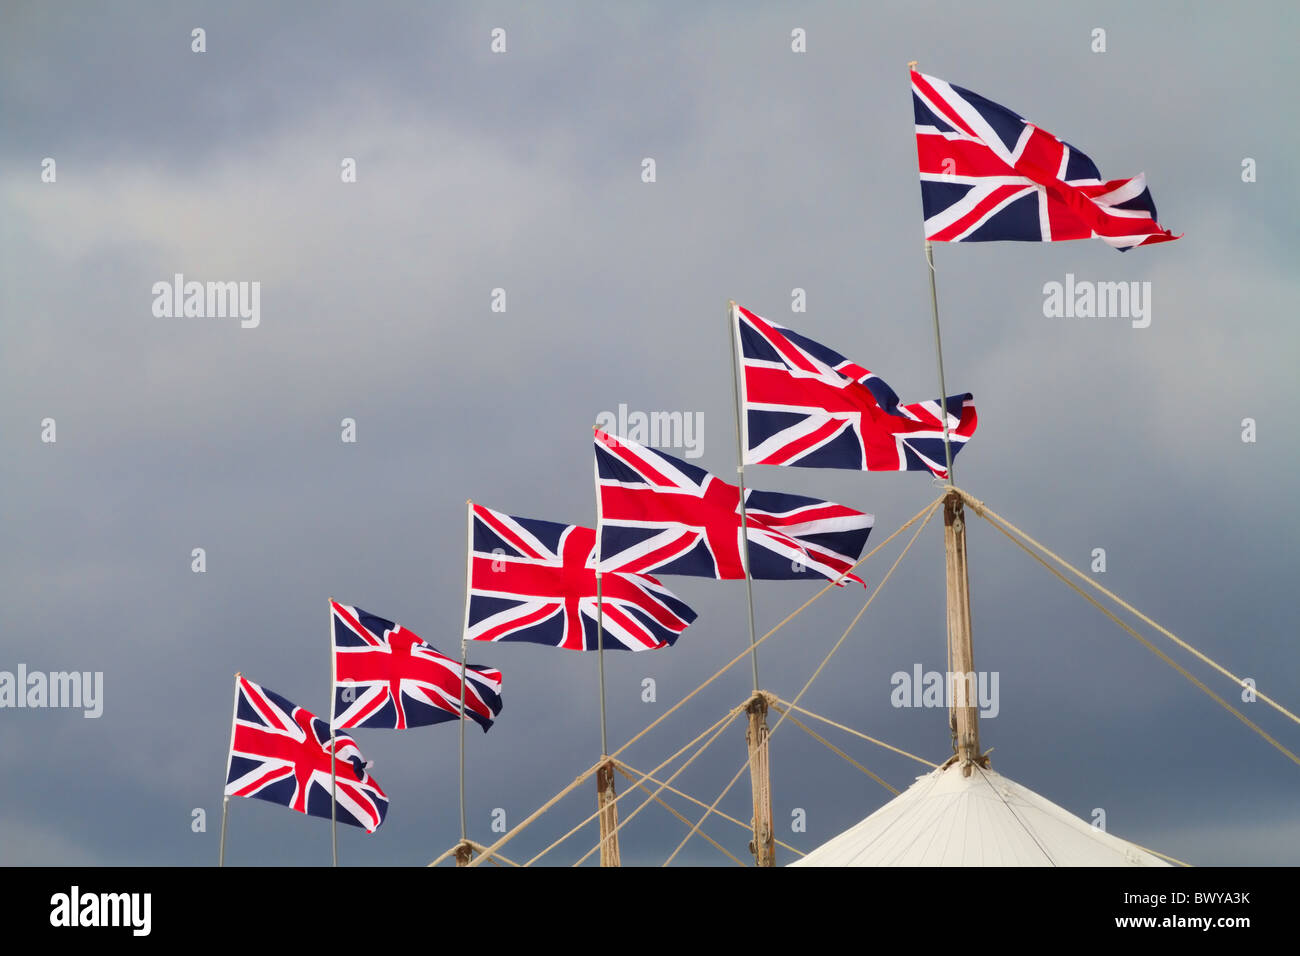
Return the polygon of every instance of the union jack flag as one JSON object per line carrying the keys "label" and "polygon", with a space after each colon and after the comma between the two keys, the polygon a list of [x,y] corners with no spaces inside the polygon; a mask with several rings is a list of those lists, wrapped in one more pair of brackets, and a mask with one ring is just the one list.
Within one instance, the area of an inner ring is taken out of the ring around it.
{"label": "union jack flag", "polygon": [[[737,343],[742,375],[742,428],[746,463],[882,471],[928,470],[940,478],[947,478],[942,414],[937,400],[901,406],[894,391],[875,374],[814,341],[736,305]],[[971,394],[949,396],[945,404],[953,459],[975,431],[978,419]]]}
{"label": "union jack flag", "polygon": [[[729,579],[744,578],[739,488],[689,463],[595,429],[595,465],[598,500],[598,541],[600,568],[625,572],[677,574]],[[751,577],[758,579],[800,579],[809,568],[839,583],[859,557],[873,525],[873,516],[834,503],[802,496],[745,489],[745,503]],[[863,582],[849,573],[846,578]]]}
{"label": "union jack flag", "polygon": [[[349,729],[359,727],[402,729],[454,720],[460,717],[462,664],[440,653],[410,630],[357,608],[331,601],[334,642],[334,726]],[[502,675],[499,670],[467,664],[464,690],[466,715],[487,731],[502,709],[501,697]]]}
{"label": "union jack flag", "polygon": [[[266,800],[312,816],[331,818],[331,768],[330,729],[327,723],[285,698],[238,676],[225,795]],[[334,744],[335,789],[338,821],[360,827],[371,833],[384,821],[389,801],[377,782],[368,774],[366,762],[353,739],[345,734],[336,734]]]}
{"label": "union jack flag", "polygon": [[[595,529],[511,516],[472,503],[469,514],[469,550],[471,556],[465,634],[470,640],[538,643],[576,650],[597,650],[597,595],[594,553]],[[602,572],[600,600],[604,647],[635,650],[654,649],[673,644],[682,631],[697,618],[695,612],[648,574]]]}
{"label": "union jack flag", "polygon": [[1005,240],[1056,241],[1098,237],[1121,252],[1135,246],[1178,239],[1157,223],[1155,205],[1142,174],[1126,180],[1103,181],[1090,157],[1015,113],[972,92],[913,70],[911,78],[926,238],[946,242]]}

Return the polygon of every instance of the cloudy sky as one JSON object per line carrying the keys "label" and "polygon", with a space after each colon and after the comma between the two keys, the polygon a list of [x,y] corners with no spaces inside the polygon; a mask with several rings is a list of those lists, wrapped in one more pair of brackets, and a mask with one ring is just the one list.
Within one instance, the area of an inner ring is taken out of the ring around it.
{"label": "cloudy sky", "polygon": [[[956,464],[958,484],[1080,567],[1105,548],[1104,584],[1292,709],[1300,699],[1293,606],[1300,518],[1285,488],[1300,456],[1285,411],[1294,399],[1297,187],[1293,91],[1295,8],[1285,3],[1213,8],[1178,4],[972,5],[602,4],[8,4],[0,15],[0,429],[1,671],[103,671],[103,717],[52,709],[0,710],[0,757],[18,780],[0,796],[0,864],[215,864],[235,670],[320,713],[329,696],[328,596],[396,620],[455,655],[463,612],[465,499],[522,516],[593,523],[590,425],[603,410],[681,411],[704,416],[701,466],[730,477],[736,454],[725,307],[729,298],[829,345],[882,375],[906,402],[938,394],[906,62],[1004,104],[1084,150],[1110,179],[1146,173],[1164,225],[1185,238],[1121,255],[1100,242],[942,245],[935,249],[949,391],[974,393],[981,425]],[[996,769],[1088,820],[1102,807],[1109,832],[1194,864],[1296,864],[1300,830],[1294,765],[978,520],[969,538],[976,668],[1000,674],[1000,713],[981,727]],[[497,808],[513,826],[600,754],[595,655],[491,644],[470,657],[503,670],[505,709],[493,730],[468,734],[469,835],[487,844]],[[945,710],[891,707],[891,673],[945,668],[942,533],[934,521],[803,702],[807,707],[938,762],[950,752]],[[339,827],[343,863],[420,865],[458,840],[456,725],[356,733],[392,806],[377,834]],[[743,583],[670,578],[700,618],[670,651],[606,655],[611,746],[618,746],[747,645]],[[772,739],[777,835],[809,850],[885,803],[887,791],[787,723]],[[751,486],[828,498],[874,513],[879,541],[939,493],[925,475],[749,468]],[[797,693],[866,598],[853,587],[826,595],[759,651],[763,686],[788,699]],[[257,800],[231,801],[228,862],[328,864],[329,824]],[[1044,316],[1044,284],[1077,280],[1151,283],[1151,324]],[[260,320],[155,316],[152,285],[180,273],[190,280],[260,282]],[[745,698],[751,677],[737,666],[625,755],[648,770]],[[745,761],[744,727],[733,727],[677,782],[708,803]],[[661,864],[686,829],[656,806],[623,831],[624,862]],[[1300,728],[1157,637],[1161,646],[1293,751]],[[595,808],[586,786],[505,852],[529,858]],[[757,582],[755,616],[764,631],[817,591],[817,582]],[[899,789],[924,767],[831,730],[827,735]],[[571,863],[597,842],[591,826],[541,862]],[[746,831],[717,821],[705,829],[745,860]],[[676,862],[729,863],[697,838]],[[744,780],[720,806],[747,821],[750,800]],[[873,586],[899,551],[895,544],[864,567]],[[356,443],[341,441],[342,419],[356,420]]]}

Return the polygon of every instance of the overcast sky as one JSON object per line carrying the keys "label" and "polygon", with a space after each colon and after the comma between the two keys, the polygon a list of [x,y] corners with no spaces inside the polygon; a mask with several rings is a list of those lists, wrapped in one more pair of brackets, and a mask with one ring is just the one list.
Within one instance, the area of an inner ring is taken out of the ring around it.
{"label": "overcast sky", "polygon": [[[590,425],[606,409],[702,413],[702,466],[732,479],[736,454],[726,316],[728,298],[867,365],[909,402],[938,394],[906,62],[1005,105],[1088,153],[1108,179],[1146,173],[1163,224],[1184,239],[1120,254],[1100,242],[943,244],[935,250],[949,391],[974,393],[981,425],[954,469],[960,485],[1081,568],[1105,548],[1104,584],[1293,710],[1300,701],[1294,603],[1300,516],[1287,490],[1300,454],[1287,414],[1295,398],[1296,157],[1294,5],[971,4],[663,4],[6,4],[0,14],[0,593],[0,669],[103,671],[103,717],[56,710],[0,710],[0,755],[16,781],[0,796],[0,864],[215,864],[235,670],[321,715],[328,708],[330,596],[400,622],[455,655],[463,616],[465,499],[525,517],[594,522]],[[1298,864],[1297,767],[977,519],[969,534],[975,667],[1000,674],[1000,713],[981,727],[995,769],[1088,820],[1102,807],[1109,832],[1194,864]],[[470,837],[489,844],[494,809],[514,825],[599,756],[596,657],[538,646],[473,646],[470,659],[504,671],[504,712],[490,733],[467,733]],[[942,530],[934,521],[803,702],[809,708],[937,762],[950,752],[946,710],[891,707],[891,673],[945,668]],[[343,863],[421,865],[458,840],[456,726],[355,733],[392,805],[377,834],[339,827]],[[747,645],[743,583],[664,579],[700,616],[672,650],[606,655],[611,746],[618,746]],[[771,741],[777,836],[809,850],[883,805],[890,793],[787,723]],[[751,467],[751,486],[825,497],[875,514],[878,542],[939,493],[925,475]],[[232,800],[227,862],[328,864],[329,823],[254,800]],[[829,593],[759,651],[763,686],[793,698],[866,599],[860,587]],[[1044,316],[1044,284],[1077,280],[1151,283],[1151,323]],[[188,280],[260,282],[260,319],[155,317],[152,286],[179,273]],[[750,676],[738,665],[625,755],[648,770],[747,696]],[[1153,640],[1289,748],[1300,748],[1300,728],[1157,636]],[[708,804],[746,759],[743,725],[735,726],[677,781]],[[686,829],[657,806],[622,831],[625,863],[661,864]],[[587,785],[504,852],[529,858],[595,808]],[[768,629],[819,588],[814,580],[755,584],[757,626]],[[900,789],[924,767],[830,729],[827,737]],[[541,862],[571,863],[597,842],[591,827]],[[705,829],[747,861],[745,830],[717,821]],[[728,863],[696,838],[677,862]],[[897,543],[863,567],[874,587],[899,551]],[[744,779],[720,806],[748,821]],[[792,289],[806,289],[807,312],[792,313]],[[341,441],[342,419],[356,420],[356,443]],[[191,571],[192,549],[206,549],[206,572]]]}

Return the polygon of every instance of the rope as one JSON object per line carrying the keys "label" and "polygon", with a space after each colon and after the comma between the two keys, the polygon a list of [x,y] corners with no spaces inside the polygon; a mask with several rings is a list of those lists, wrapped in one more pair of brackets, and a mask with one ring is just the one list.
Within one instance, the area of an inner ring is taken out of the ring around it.
{"label": "rope", "polygon": [[[475,841],[466,839],[454,845],[431,862],[426,866],[433,867],[439,865],[442,861],[453,855],[462,845],[467,845],[482,854],[487,854],[487,848]],[[519,867],[518,863],[512,861],[500,854],[493,854],[495,860],[491,861],[496,865],[500,865],[494,861],[498,860],[513,867]]]}
{"label": "rope", "polygon": [[[736,707],[667,759],[654,769],[658,770],[678,757],[697,742],[716,728],[720,729],[725,727],[739,712],[741,708]],[[599,807],[596,812],[590,815],[568,832],[525,863],[524,866],[530,866],[538,859],[563,842],[594,819],[598,817],[601,811]],[[617,794],[611,804],[616,804],[628,794]]]}
{"label": "rope", "polygon": [[[836,643],[791,702],[791,706],[795,706],[824,669],[846,639],[849,634],[873,602],[904,558],[942,502],[942,498],[929,507],[924,519],[885,575]],[[779,727],[786,717],[783,713],[775,726]]]}
{"label": "rope", "polygon": [[432,867],[436,866],[449,857],[453,855],[460,845],[459,841],[458,843],[440,855],[428,864],[427,865],[428,867]]}
{"label": "rope", "polygon": [[[707,804],[695,797],[669,785],[663,784],[657,778],[645,773],[642,777],[652,783],[660,784],[670,792],[683,798],[701,807],[707,808]],[[751,826],[719,810],[715,810],[713,814],[726,821],[731,822],[745,830],[751,830]],[[773,842],[799,856],[804,856],[804,852],[775,838]],[[620,759],[617,762],[626,776],[628,772],[638,774],[643,773]]]}
{"label": "rope", "polygon": [[1060,865],[1039,839],[1033,828],[1029,826],[1019,811],[1011,805],[1005,794],[988,779],[988,773],[976,763],[975,769],[979,779],[994,795],[1021,827],[1024,832],[1043,855],[1051,866],[1056,867]]}
{"label": "rope", "polygon": [[[667,867],[690,839],[699,829],[704,820],[713,813],[717,805],[721,801],[749,767],[750,762],[748,757],[730,781],[701,818],[696,823],[675,849],[662,866]],[[768,733],[770,740],[771,732]]]}
{"label": "rope", "polygon": [[[898,795],[900,791],[821,736],[791,715],[790,720],[797,726],[849,763],[870,777],[893,794]],[[780,705],[772,704],[780,713],[787,713]]]}
{"label": "rope", "polygon": [[[1033,540],[1008,524],[1007,528],[1000,527],[1000,519],[990,510],[987,516],[993,526],[1033,559],[1113,621],[1154,654],[1233,715],[1296,764],[1300,764],[1300,758],[1276,740],[1133,628],[1054,568],[1015,537],[1008,528],[1035,544]],[[1133,609],[1105,589],[1096,586],[1131,612]],[[1067,563],[1044,549],[1043,550],[1068,568]],[[1150,619],[1139,613],[1138,616],[1150,623]],[[1279,707],[1285,713],[1290,713]]]}
{"label": "rope", "polygon": [[[682,822],[686,824],[690,822],[686,817],[655,794],[642,784],[637,783],[632,776],[625,771],[622,766],[616,763],[613,767],[635,786],[650,794],[651,798],[670,812]],[[701,836],[739,866],[744,868],[745,864],[706,833],[701,832]]]}
{"label": "rope", "polygon": [[[500,854],[492,854],[494,858],[512,867],[520,867],[520,864],[509,859]],[[486,853],[486,848],[480,844],[472,840],[468,840],[469,845],[481,853]]]}
{"label": "rope", "polygon": [[933,768],[937,768],[939,765],[849,727],[812,712],[804,708],[792,705],[788,702],[778,697],[774,697],[774,701],[790,709],[822,722],[853,735]]}
{"label": "rope", "polygon": [[[923,515],[924,519],[885,575],[836,643],[798,693],[790,706],[794,706],[817,678],[888,581],[943,501],[940,497],[900,529],[901,531]],[[713,811],[749,765],[748,757],[745,763],[662,866],[668,866],[703,822]],[[776,723],[768,732],[769,740],[789,714],[783,712]]]}
{"label": "rope", "polygon": [[[749,655],[754,649],[776,633],[833,587],[835,583],[829,583],[807,601],[768,631],[746,650],[737,655],[714,674],[657,718],[610,756],[617,757],[715,680],[732,666]],[[596,771],[604,762],[603,756],[601,761],[594,765],[577,778],[568,786],[490,847],[484,852],[493,852],[508,842]],[[929,514],[943,501],[941,497],[917,513],[843,573],[846,575],[868,560],[919,519]],[[481,858],[469,862],[469,866],[478,866]]]}
{"label": "rope", "polygon": [[[612,754],[610,756],[617,757],[625,751],[661,722],[737,663],[750,655],[752,650],[772,636],[833,587],[834,583],[829,583],[807,601],[768,631],[750,647],[735,657]],[[942,497],[924,508],[844,572],[845,576],[873,556],[914,523],[943,502]]]}
{"label": "rope", "polygon": [[[980,516],[988,518],[994,525],[1000,524],[1023,539],[1126,610],[1162,634],[1174,643],[1240,686],[1244,686],[1244,681],[1122,599],[996,513],[960,489],[954,489],[973,507]],[[1278,703],[1261,691],[1254,690],[1255,696],[1300,725],[1300,717]]]}
{"label": "rope", "polygon": [[[720,736],[727,728],[732,720],[738,715],[742,708],[738,707],[732,710],[724,720],[715,725],[717,730],[678,770],[668,777],[668,782],[674,780]],[[615,834],[652,801],[648,799],[639,805],[625,818],[620,821],[611,834]],[[597,846],[591,849],[573,865],[578,867],[600,847],[599,841]],[[675,756],[660,764],[655,770],[659,770],[683,751],[679,751]],[[616,801],[632,791],[628,791],[616,797]],[[655,794],[656,795],[663,790],[662,784]],[[706,729],[705,733],[710,732]]]}
{"label": "rope", "polygon": [[[1164,859],[1183,867],[1191,868],[1193,865],[1182,861],[1157,851],[1133,843],[1132,845],[1153,855]],[[1133,841],[1126,841],[1131,843]]]}
{"label": "rope", "polygon": [[603,759],[575,778],[573,782],[558,793],[527,818],[508,833],[504,834],[500,840],[483,850],[482,855],[470,861],[467,865],[473,867],[477,866],[490,855],[495,855],[497,850],[557,803],[564,797],[600,769],[604,762]]}

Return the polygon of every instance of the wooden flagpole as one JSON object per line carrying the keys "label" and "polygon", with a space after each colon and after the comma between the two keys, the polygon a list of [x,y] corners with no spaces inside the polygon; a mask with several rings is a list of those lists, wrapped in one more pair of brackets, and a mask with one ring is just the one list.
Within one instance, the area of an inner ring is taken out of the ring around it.
{"label": "wooden flagpole", "polygon": [[[939,403],[943,424],[947,484],[951,490],[944,500],[944,525],[946,576],[948,682],[957,692],[950,704],[950,728],[953,735],[955,758],[960,762],[963,775],[969,776],[972,765],[988,766],[987,758],[981,755],[978,725],[978,709],[972,684],[978,680],[974,668],[963,500],[955,488],[949,430],[947,402],[948,395],[945,382],[933,247],[928,237],[923,245],[928,269],[940,391]],[[909,74],[917,68],[917,61],[909,61]]]}
{"label": "wooden flagpole", "polygon": [[737,369],[741,362],[737,346],[738,310],[734,300],[728,300],[728,319],[731,347],[731,366],[736,427],[738,462],[737,466],[743,550],[742,554],[746,586],[753,686],[753,694],[747,705],[748,720],[746,737],[749,760],[753,807],[751,852],[758,867],[774,867],[774,855],[770,774],[769,729],[767,723],[767,699],[759,688],[749,544],[745,501],[743,415],[739,377],[744,371]]}
{"label": "wooden flagpole", "polygon": [[596,486],[597,517],[595,551],[595,571],[597,614],[597,640],[599,683],[602,764],[596,773],[600,837],[600,867],[621,867],[619,842],[614,770],[614,764],[608,758],[605,675],[603,651],[603,616],[601,560],[601,505],[598,466],[593,463]]}
{"label": "wooden flagpole", "polygon": [[336,754],[334,700],[336,681],[336,655],[333,630],[334,625],[333,600],[332,595],[329,600],[330,606],[329,620],[330,660],[331,679],[330,684],[330,699],[328,708],[330,732],[331,774],[331,826],[332,866],[337,867],[338,863],[337,844],[336,789]]}
{"label": "wooden flagpole", "polygon": [[770,777],[769,727],[767,723],[768,699],[762,692],[754,694],[747,706],[747,740],[753,809],[753,838],[749,848],[754,858],[756,867],[774,867],[774,837]]}
{"label": "wooden flagpole", "polygon": [[[240,672],[235,672],[235,682],[234,697],[232,708],[231,740],[228,752],[227,779],[229,778],[230,761],[233,750],[239,691],[239,681],[242,676]],[[223,786],[222,820],[219,844],[219,867],[224,867],[224,852],[227,824],[227,818],[229,802],[229,795],[225,793]]]}
{"label": "wooden flagpole", "polygon": [[600,867],[621,867],[621,859],[618,832],[618,816],[615,787],[614,762],[607,759],[596,772],[600,835],[601,842],[600,859]]}
{"label": "wooden flagpole", "polygon": [[953,699],[950,703],[950,724],[954,738],[955,759],[959,761],[964,776],[970,776],[972,765],[988,766],[988,759],[981,754],[978,720],[977,676],[974,670],[963,498],[955,489],[944,498],[944,525],[947,589],[947,613],[950,666],[949,685],[954,688]]}

